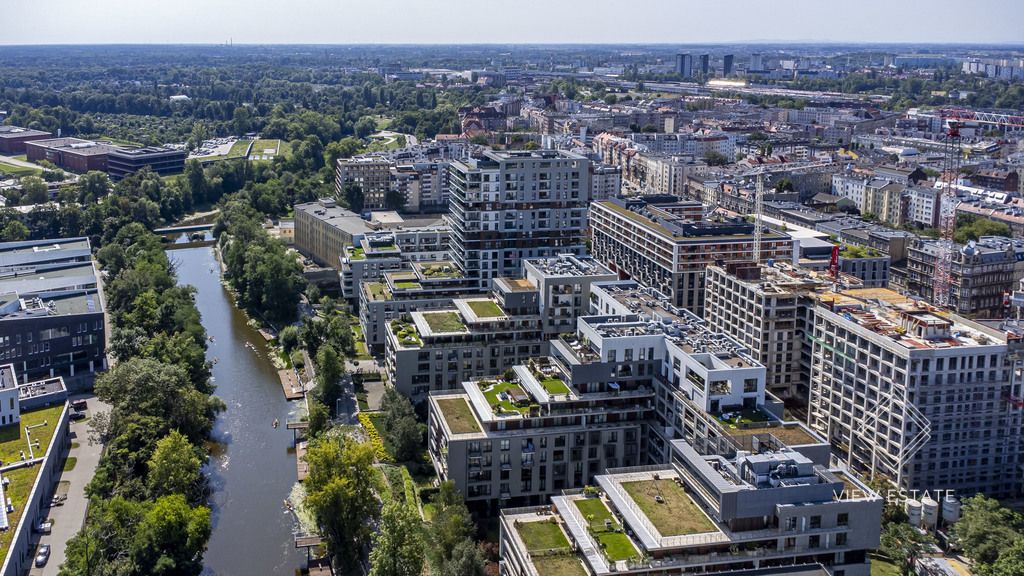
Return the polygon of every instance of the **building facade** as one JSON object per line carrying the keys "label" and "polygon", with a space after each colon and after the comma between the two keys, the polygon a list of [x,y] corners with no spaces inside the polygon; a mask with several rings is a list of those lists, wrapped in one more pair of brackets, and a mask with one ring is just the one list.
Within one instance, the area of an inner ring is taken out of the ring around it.
{"label": "building facade", "polygon": [[[671,207],[679,201],[651,203],[644,199],[615,199],[591,204],[592,246],[593,256],[615,271],[628,276],[669,296],[675,305],[702,314],[705,290],[704,273],[706,267],[717,262],[748,261],[753,253],[754,225],[742,220],[723,222],[696,222],[673,212]],[[794,252],[794,240],[785,233],[765,230],[762,236],[761,260],[792,261]]]}
{"label": "building facade", "polygon": [[584,233],[588,226],[587,206],[590,194],[589,161],[584,157],[567,151],[485,151],[481,157],[451,162],[449,175],[451,199],[452,257],[464,274],[485,289],[493,278],[521,276],[523,258],[545,257],[565,253],[581,255],[586,252]]}

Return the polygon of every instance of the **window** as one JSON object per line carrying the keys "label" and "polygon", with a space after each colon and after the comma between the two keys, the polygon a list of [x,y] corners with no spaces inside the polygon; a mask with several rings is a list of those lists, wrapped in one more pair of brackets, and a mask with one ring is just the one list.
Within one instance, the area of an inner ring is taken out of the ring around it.
{"label": "window", "polygon": [[821,515],[810,516],[809,524],[809,528],[814,529],[821,528]]}
{"label": "window", "polygon": [[504,451],[508,451],[510,448],[510,441],[508,440],[501,440],[500,443],[500,450]]}
{"label": "window", "polygon": [[848,513],[840,513],[837,517],[837,525],[842,526],[848,526],[849,522],[849,517]]}

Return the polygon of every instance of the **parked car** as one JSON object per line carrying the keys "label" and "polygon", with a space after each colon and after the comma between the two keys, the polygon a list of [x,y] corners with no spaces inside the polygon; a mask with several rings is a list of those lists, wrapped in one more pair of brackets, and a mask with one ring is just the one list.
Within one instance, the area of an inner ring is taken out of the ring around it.
{"label": "parked car", "polygon": [[35,560],[35,567],[42,567],[46,565],[50,556],[50,548],[51,548],[49,544],[43,544],[38,550]]}
{"label": "parked car", "polygon": [[52,529],[53,522],[48,520],[43,519],[43,520],[38,521],[35,528],[37,533],[46,534],[50,534]]}
{"label": "parked car", "polygon": [[72,402],[72,406],[73,410],[81,412],[85,411],[88,407],[86,399],[80,399]]}

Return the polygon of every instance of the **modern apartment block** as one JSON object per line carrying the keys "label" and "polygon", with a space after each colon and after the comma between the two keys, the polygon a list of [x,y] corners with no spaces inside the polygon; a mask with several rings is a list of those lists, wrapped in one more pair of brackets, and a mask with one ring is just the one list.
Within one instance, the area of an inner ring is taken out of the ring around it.
{"label": "modern apartment block", "polygon": [[354,302],[358,301],[360,285],[363,281],[380,281],[384,272],[400,270],[413,262],[440,262],[448,259],[449,228],[445,226],[429,226],[425,227],[404,228],[401,230],[370,232],[355,235],[352,239],[353,245],[346,248],[345,254],[341,259],[341,291],[344,298]]}
{"label": "modern apartment block", "polygon": [[549,258],[528,259],[524,261],[526,283],[534,287],[539,293],[539,311],[542,321],[542,331],[549,336],[573,332],[576,327],[576,318],[589,311],[591,287],[594,283],[612,281],[617,279],[615,274],[592,258],[564,254]]}
{"label": "modern apartment block", "polygon": [[811,363],[808,425],[826,437],[852,470],[883,475],[904,488],[923,490],[954,490],[961,495],[982,492],[993,497],[1018,496],[1022,485],[1021,458],[1022,412],[1020,334],[993,328],[939,310],[886,289],[862,289],[820,295],[808,325],[811,347]]}
{"label": "modern apartment block", "polygon": [[[782,264],[770,267],[755,265],[749,262],[707,267],[707,294],[705,305],[705,319],[711,328],[729,335],[748,348],[752,357],[766,366],[768,390],[783,400],[795,400],[805,405],[808,397],[809,347],[805,337],[808,307],[815,305],[810,295],[832,288],[832,278]],[[843,277],[843,282],[849,286],[850,278]]]}
{"label": "modern apartment block", "polygon": [[[313,259],[318,263],[341,271],[343,267],[343,258],[348,257],[357,240],[368,234],[390,231],[399,235],[395,238],[399,247],[414,252],[418,251],[416,235],[420,229],[432,230],[441,227],[441,218],[437,216],[418,219],[407,219],[394,212],[372,212],[365,218],[338,204],[331,198],[323,198],[313,202],[296,204],[294,208],[294,245],[304,255]],[[430,244],[429,238],[423,237],[424,249]],[[402,231],[410,231],[411,237],[406,237]]]}
{"label": "modern apartment block", "polygon": [[385,361],[395,389],[415,401],[424,399],[431,391],[457,389],[462,383],[475,378],[500,375],[529,358],[539,356],[546,344],[542,335],[538,293],[532,287],[513,280],[495,279],[491,297],[455,298],[450,307],[406,313],[390,322],[386,331]]}
{"label": "modern apartment block", "polygon": [[493,278],[522,276],[522,259],[569,253],[583,255],[586,251],[584,232],[588,227],[587,210],[590,194],[589,159],[570,152],[545,150],[541,151],[484,151],[482,156],[451,162],[449,176],[451,203],[452,257],[465,275],[486,290]]}
{"label": "modern apartment block", "polygon": [[358,157],[356,158],[342,158],[337,161],[335,186],[337,197],[344,199],[348,185],[357,185],[362,189],[365,210],[378,210],[385,209],[385,199],[387,194],[391,189],[391,173],[392,163],[385,158],[371,157]]}
{"label": "modern apartment block", "polygon": [[0,362],[12,364],[25,381],[62,377],[72,389],[88,385],[94,372],[106,369],[104,309],[99,289],[98,275],[91,260],[91,249],[87,238],[63,239],[0,243]]}
{"label": "modern apartment block", "polygon": [[[615,280],[614,274],[591,258],[565,254],[553,257],[525,260],[526,278],[499,278],[494,280],[491,295],[468,298],[464,294],[453,297],[448,305],[431,306],[429,311],[391,316],[385,329],[386,358],[397,388],[413,398],[420,398],[429,391],[458,389],[462,383],[476,378],[499,376],[519,363],[547,352],[546,340],[575,330],[577,317],[589,310],[591,287],[594,283]],[[455,267],[448,261],[444,266]]]}
{"label": "modern apartment block", "polygon": [[[592,247],[593,255],[612,269],[669,296],[674,305],[702,314],[705,290],[704,273],[707,266],[719,262],[749,261],[753,252],[754,225],[741,219],[714,222],[696,221],[674,211],[673,206],[679,203],[678,197],[668,199],[614,199],[591,204]],[[794,240],[784,232],[764,230],[762,236],[761,261],[792,261],[795,248]]]}
{"label": "modern apartment block", "polygon": [[503,510],[500,521],[500,552],[502,573],[509,576],[602,575],[612,574],[641,575],[731,574],[747,576],[870,575],[869,553],[879,545],[882,498],[851,476],[791,449],[766,449],[758,453],[702,454],[683,441],[674,441],[671,461],[659,466],[612,469],[596,478],[596,491],[568,491],[551,499],[551,506]]}
{"label": "modern apartment block", "polygon": [[[1008,238],[985,237],[977,241],[955,246],[952,252],[950,306],[958,314],[979,318],[1003,318],[1007,314],[1006,295],[1013,291],[1020,276],[1015,271],[1018,262],[1015,241]],[[902,292],[934,301],[935,261],[939,251],[939,242],[934,240],[918,239],[908,248],[905,272],[901,271],[901,278],[894,281]]]}
{"label": "modern apartment block", "polygon": [[[530,357],[499,381],[466,382],[461,393],[435,393],[429,397],[428,444],[439,476],[454,480],[460,489],[477,500],[506,505],[532,504],[561,490],[591,484],[608,467],[668,462],[671,442],[681,438],[702,450],[749,451],[769,446],[792,445],[812,458],[828,458],[828,444],[797,423],[781,421],[782,404],[764,393],[764,367],[752,359],[736,341],[708,329],[695,315],[672,306],[664,296],[630,282],[610,282],[591,286],[592,315],[580,317],[576,331],[550,341],[550,355]],[[509,436],[535,458],[524,473],[523,454],[498,441]]]}
{"label": "modern apartment block", "polygon": [[451,308],[453,299],[485,294],[463,276],[455,264],[449,260],[436,261],[407,262],[398,270],[382,272],[379,280],[364,281],[352,286],[359,290],[359,322],[364,332],[365,342],[371,353],[383,352],[387,334],[391,331],[390,322],[399,320],[415,311],[424,311],[442,308]]}

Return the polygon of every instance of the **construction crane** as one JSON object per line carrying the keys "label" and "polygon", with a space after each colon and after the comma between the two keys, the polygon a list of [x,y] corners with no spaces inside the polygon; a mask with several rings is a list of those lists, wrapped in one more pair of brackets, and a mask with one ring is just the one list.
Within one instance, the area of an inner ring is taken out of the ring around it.
{"label": "construction crane", "polygon": [[940,110],[940,114],[943,119],[950,123],[976,122],[976,123],[996,125],[1005,128],[1015,128],[1019,129],[1024,128],[1024,116],[978,111],[968,109],[954,108],[945,108]]}
{"label": "construction crane", "polygon": [[955,236],[957,195],[955,185],[959,172],[961,155],[961,139],[958,122],[950,120],[945,134],[942,173],[944,181],[940,198],[940,220],[939,224],[940,238],[934,267],[935,279],[933,298],[937,306],[947,308],[953,305],[951,294],[952,290],[952,262]]}
{"label": "construction crane", "polygon": [[[778,166],[772,165],[758,168],[744,176],[755,176],[755,184],[754,213],[755,220],[754,225],[754,240],[752,254],[752,260],[756,263],[761,263],[764,209],[763,205],[764,189],[765,183],[771,180],[772,172],[784,170]],[[803,165],[791,167],[791,170],[802,170],[831,165],[833,161],[825,161],[813,162]],[[742,183],[748,183],[747,178],[743,178]]]}

